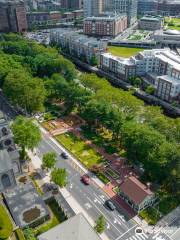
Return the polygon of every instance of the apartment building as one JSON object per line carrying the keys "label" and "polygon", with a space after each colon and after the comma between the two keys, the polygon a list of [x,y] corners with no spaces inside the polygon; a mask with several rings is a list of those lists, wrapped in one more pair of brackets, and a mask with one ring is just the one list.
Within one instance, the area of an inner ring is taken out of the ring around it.
{"label": "apartment building", "polygon": [[97,40],[94,38],[79,34],[77,32],[61,29],[62,30],[51,31],[50,38],[51,42],[59,44],[60,47],[66,52],[70,55],[75,57],[85,62],[90,63],[91,63],[92,58],[95,57],[99,62],[100,54],[106,51],[107,49],[107,43]]}
{"label": "apartment building", "polygon": [[61,17],[62,17],[60,12],[58,11],[52,11],[48,12],[28,12],[27,14],[27,18],[28,28],[30,28],[30,29],[34,27],[39,25],[43,25],[54,24],[60,22]]}
{"label": "apartment building", "polygon": [[160,16],[155,16],[147,15],[143,17],[139,20],[139,28],[143,30],[147,30],[154,31],[160,29],[162,29],[164,24],[164,19]]}
{"label": "apartment building", "polygon": [[100,57],[100,68],[105,71],[108,72],[112,73],[118,77],[122,79],[127,80],[132,77],[135,77],[136,75],[136,66],[131,59],[129,59],[117,57],[109,53],[102,53]]}
{"label": "apartment building", "polygon": [[5,1],[7,0],[0,0],[0,32],[22,32],[27,30],[27,23],[25,6],[23,1],[19,0],[14,0],[16,1],[11,0]]}
{"label": "apartment building", "polygon": [[164,100],[170,102],[174,100],[180,101],[180,58],[177,54],[172,51],[164,49],[154,49],[152,50],[145,50],[141,52],[135,56],[128,58],[122,58],[116,57],[108,53],[101,54],[100,59],[100,68],[105,71],[112,72],[116,76],[122,79],[127,80],[131,77],[138,76],[142,76],[146,78],[149,83],[155,87],[155,95]]}
{"label": "apartment building", "polygon": [[89,17],[84,20],[84,34],[96,36],[107,36],[114,37],[118,35],[120,33],[124,31],[127,27],[127,16],[118,16],[114,15],[116,16],[111,16],[105,17],[107,16],[101,17]]}

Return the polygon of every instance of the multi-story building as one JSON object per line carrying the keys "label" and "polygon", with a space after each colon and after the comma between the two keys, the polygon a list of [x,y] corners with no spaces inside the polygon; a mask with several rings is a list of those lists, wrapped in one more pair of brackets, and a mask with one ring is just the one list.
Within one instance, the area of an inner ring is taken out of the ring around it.
{"label": "multi-story building", "polygon": [[85,19],[87,17],[98,16],[102,14],[103,12],[103,2],[104,4],[103,0],[84,0],[84,15]]}
{"label": "multi-story building", "polygon": [[127,16],[120,16],[114,15],[116,16],[102,17],[89,17],[84,20],[84,33],[88,35],[101,36],[109,36],[114,37],[118,35],[120,33],[124,31],[127,27]]}
{"label": "multi-story building", "polygon": [[119,78],[127,80],[131,77],[138,76],[145,77],[149,83],[154,86],[155,90],[155,95],[164,100],[170,102],[174,100],[180,101],[180,58],[177,54],[172,51],[164,49],[154,49],[152,50],[145,50],[134,56],[127,59],[123,58],[119,58],[107,53],[101,54],[100,59],[100,68],[105,71],[114,73]]}
{"label": "multi-story building", "polygon": [[171,29],[163,31],[165,30],[162,29],[160,30],[158,30],[154,32],[153,37],[157,44],[161,45],[163,47],[180,47],[180,31],[176,30],[171,30]]}
{"label": "multi-story building", "polygon": [[92,59],[96,57],[97,61],[99,60],[100,56],[101,53],[106,51],[107,49],[107,43],[97,40],[96,39],[91,37],[91,38],[84,35],[79,34],[73,31],[71,31],[62,29],[54,31],[56,30],[51,31],[50,38],[51,42],[59,44],[60,47],[66,52],[70,55],[80,59],[81,60],[85,62],[91,63]]}
{"label": "multi-story building", "polygon": [[0,112],[0,192],[5,190],[7,188],[12,187],[16,185],[16,181],[15,176],[16,176],[21,173],[21,169],[19,159],[19,155],[18,151],[15,146],[13,139],[13,136],[8,124],[2,112]]}
{"label": "multi-story building", "polygon": [[135,23],[137,19],[137,0],[110,0],[105,2],[104,11],[107,12],[116,12],[118,14],[126,14],[128,18],[128,25],[131,25]]}
{"label": "multi-story building", "polygon": [[61,0],[61,7],[65,9],[82,9],[83,7],[83,0]]}
{"label": "multi-story building", "polygon": [[43,25],[54,24],[59,22],[61,18],[61,13],[57,11],[52,11],[50,12],[31,12],[27,13],[27,18],[28,28],[30,28],[30,29],[34,27],[39,25]]}
{"label": "multi-story building", "polygon": [[158,5],[158,13],[167,16],[165,15],[174,16],[179,16],[180,14],[180,1],[178,0],[159,0]]}
{"label": "multi-story building", "polygon": [[136,65],[129,59],[117,57],[112,55],[113,54],[107,53],[102,53],[100,57],[100,68],[105,71],[108,72],[115,74],[118,77],[122,79],[126,80],[132,77],[135,77],[136,75]]}
{"label": "multi-story building", "polygon": [[147,15],[143,17],[139,20],[139,28],[145,30],[149,30],[154,31],[160,29],[162,29],[164,24],[164,19],[160,16],[155,16]]}
{"label": "multi-story building", "polygon": [[138,13],[139,15],[143,15],[149,13],[153,13],[157,14],[158,6],[158,0],[138,0]]}
{"label": "multi-story building", "polygon": [[14,0],[16,1],[8,0],[9,1],[4,0],[0,0],[0,32],[22,32],[27,30],[27,26],[26,13],[24,2],[20,0]]}

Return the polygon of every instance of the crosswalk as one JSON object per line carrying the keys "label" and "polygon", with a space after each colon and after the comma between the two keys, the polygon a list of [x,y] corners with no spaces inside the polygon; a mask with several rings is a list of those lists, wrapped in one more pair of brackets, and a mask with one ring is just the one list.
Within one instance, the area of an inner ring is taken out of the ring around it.
{"label": "crosswalk", "polygon": [[147,234],[143,233],[139,234],[135,234],[135,235],[130,237],[127,239],[125,240],[145,240],[149,238],[149,236]]}
{"label": "crosswalk", "polygon": [[163,235],[162,237],[162,234],[158,233],[157,234],[148,236],[147,234],[143,232],[144,233],[138,234],[136,234],[124,240],[165,240],[170,239],[165,236]]}

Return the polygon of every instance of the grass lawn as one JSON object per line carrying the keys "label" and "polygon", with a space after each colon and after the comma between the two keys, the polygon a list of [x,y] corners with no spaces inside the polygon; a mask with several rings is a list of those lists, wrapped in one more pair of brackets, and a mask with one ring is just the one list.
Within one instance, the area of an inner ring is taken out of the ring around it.
{"label": "grass lawn", "polygon": [[71,133],[65,133],[67,134],[63,134],[56,136],[56,140],[61,144],[68,150],[74,154],[74,156],[78,158],[85,166],[89,168],[96,164],[98,164],[102,162],[104,160],[101,155],[94,150],[94,149],[89,146],[82,140]]}
{"label": "grass lawn", "polygon": [[13,230],[13,226],[7,212],[6,211],[3,205],[1,203],[0,205],[0,239],[3,240],[8,239],[8,238],[11,234]]}
{"label": "grass lawn", "polygon": [[109,46],[108,49],[109,49],[108,51],[112,54],[116,56],[123,57],[127,58],[135,55],[141,51],[145,50],[142,48],[135,48],[123,47]]}
{"label": "grass lawn", "polygon": [[147,223],[151,225],[155,225],[158,221],[160,219],[160,215],[158,211],[154,208],[150,207],[151,208],[148,208],[144,210],[139,213],[140,217],[141,217],[145,220],[146,220]]}
{"label": "grass lawn", "polygon": [[169,17],[165,18],[165,23],[169,24],[168,25],[168,29],[170,29],[179,30],[180,32],[180,18],[167,18]]}
{"label": "grass lawn", "polygon": [[51,212],[52,217],[51,218],[48,222],[43,224],[35,229],[34,232],[34,233],[36,236],[41,234],[45,232],[54,227],[60,223],[66,220],[67,218],[62,210],[54,199],[52,200],[50,200],[48,204],[47,204]]}
{"label": "grass lawn", "polygon": [[96,175],[104,184],[108,184],[110,181],[106,175],[102,173],[97,173]]}

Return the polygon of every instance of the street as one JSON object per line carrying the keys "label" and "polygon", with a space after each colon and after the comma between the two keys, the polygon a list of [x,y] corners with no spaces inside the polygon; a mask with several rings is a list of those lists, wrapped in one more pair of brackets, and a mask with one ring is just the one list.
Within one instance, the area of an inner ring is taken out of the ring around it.
{"label": "street", "polygon": [[[103,214],[107,222],[105,234],[109,237],[110,240],[180,240],[180,218],[168,224],[165,228],[161,229],[158,233],[147,234],[147,229],[143,229],[143,231],[140,235],[135,232],[138,225],[133,219],[129,219],[127,215],[122,208],[119,208],[113,212],[107,209],[104,205],[104,203],[108,198],[100,188],[96,185],[92,183],[90,186],[86,186],[81,183],[80,178],[83,173],[76,168],[71,157],[67,160],[63,159],[60,155],[64,150],[61,146],[57,144],[50,138],[48,134],[42,134],[42,140],[37,149],[37,154],[40,158],[45,152],[56,151],[58,158],[57,167],[66,168],[69,176],[68,181],[67,189],[70,193],[87,213],[94,221],[99,217],[99,215]],[[1,111],[2,109],[10,121],[18,114],[13,108],[0,93],[0,103]],[[169,234],[164,234],[165,230],[168,229],[168,225],[169,225],[170,230],[174,230]]]}
{"label": "street", "polygon": [[105,216],[106,222],[106,228],[105,232],[110,240],[170,240],[170,238],[162,232],[150,234],[144,228],[142,234],[137,234],[135,231],[138,226],[136,222],[132,219],[130,219],[122,208],[119,208],[113,212],[106,208],[104,204],[108,198],[102,190],[96,185],[92,183],[88,186],[85,186],[80,180],[80,178],[83,173],[73,164],[73,161],[70,156],[69,159],[65,159],[60,156],[63,148],[55,143],[47,134],[43,134],[43,138],[40,144],[37,149],[37,154],[40,158],[45,152],[56,151],[58,158],[57,167],[66,168],[68,173],[68,184],[66,188],[74,198],[94,221],[101,215]]}

